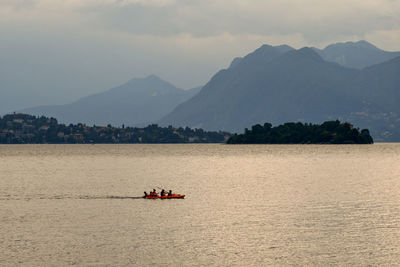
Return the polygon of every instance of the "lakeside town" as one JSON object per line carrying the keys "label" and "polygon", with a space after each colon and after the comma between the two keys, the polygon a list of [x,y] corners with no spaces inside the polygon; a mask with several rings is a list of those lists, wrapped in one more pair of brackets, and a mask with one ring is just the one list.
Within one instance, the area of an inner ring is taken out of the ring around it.
{"label": "lakeside town", "polygon": [[232,134],[225,132],[210,132],[199,129],[184,128],[163,127],[153,124],[143,128],[131,127],[115,127],[111,125],[103,126],[90,126],[80,123],[67,125],[58,123],[57,119],[42,116],[38,117],[26,114],[19,113],[15,113],[0,117],[0,144],[39,144],[43,143],[58,144],[66,143],[70,144],[97,143],[225,143]]}

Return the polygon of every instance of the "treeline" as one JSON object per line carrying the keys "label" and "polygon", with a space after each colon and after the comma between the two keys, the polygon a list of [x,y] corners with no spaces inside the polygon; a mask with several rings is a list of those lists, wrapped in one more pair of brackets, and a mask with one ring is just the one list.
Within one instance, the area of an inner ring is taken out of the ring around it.
{"label": "treeline", "polygon": [[164,127],[160,127],[155,124],[143,128],[131,127],[114,127],[110,125],[104,126],[89,126],[80,123],[67,125],[58,123],[55,118],[37,117],[26,114],[11,114],[0,117],[0,143],[5,144],[21,144],[28,143],[32,144],[49,143],[58,144],[67,143],[71,144],[78,143],[224,143],[232,134],[225,132],[208,132],[201,129],[182,128]]}
{"label": "treeline", "polygon": [[373,140],[368,129],[359,130],[349,123],[342,123],[338,120],[334,121],[326,121],[320,125],[316,124],[306,123],[304,124],[300,122],[296,123],[287,123],[274,127],[269,123],[265,123],[263,126],[259,124],[252,126],[251,130],[246,128],[244,134],[235,134],[228,139],[227,143],[230,144],[372,144]]}

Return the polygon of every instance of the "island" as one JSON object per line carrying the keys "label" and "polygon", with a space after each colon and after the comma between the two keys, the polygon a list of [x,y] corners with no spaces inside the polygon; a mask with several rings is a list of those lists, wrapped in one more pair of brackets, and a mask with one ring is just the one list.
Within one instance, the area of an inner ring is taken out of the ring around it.
{"label": "island", "polygon": [[228,139],[226,144],[372,144],[373,140],[368,129],[363,129],[360,131],[351,124],[346,122],[342,123],[338,120],[334,121],[327,121],[319,125],[317,124],[306,123],[296,122],[298,123],[290,122],[274,127],[269,123],[265,123],[264,125],[256,124],[250,130],[246,128],[244,134],[235,134]]}
{"label": "island", "polygon": [[110,125],[104,126],[88,126],[82,123],[65,125],[65,124],[58,123],[57,119],[42,116],[38,117],[26,114],[17,113],[19,114],[10,114],[0,117],[0,144],[41,144],[45,143],[56,144],[63,144],[90,143],[88,144],[100,143],[104,144],[109,143],[224,143],[232,135],[227,132],[205,131],[201,129],[182,128],[166,127],[160,127],[156,124],[152,124],[144,128],[120,126],[122,127],[114,127]]}

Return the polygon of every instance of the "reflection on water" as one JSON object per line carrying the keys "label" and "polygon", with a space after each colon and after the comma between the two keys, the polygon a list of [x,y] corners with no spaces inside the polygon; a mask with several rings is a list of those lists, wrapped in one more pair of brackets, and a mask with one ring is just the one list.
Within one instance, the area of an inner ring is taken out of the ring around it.
{"label": "reflection on water", "polygon": [[[90,195],[82,196],[76,196],[60,195],[57,195],[53,196],[37,196],[36,199],[47,200],[53,200],[60,199],[58,200],[71,199],[143,199],[143,197],[141,196],[88,196]],[[36,198],[29,197],[21,198],[17,198],[9,196],[5,195],[7,196],[3,196],[3,198],[0,198],[0,200],[24,200],[28,201]]]}
{"label": "reflection on water", "polygon": [[[161,265],[329,265],[399,265],[400,258],[400,144],[376,144],[363,146],[273,145],[234,146],[222,145],[28,145],[0,146],[0,266],[19,265],[34,266],[41,265],[108,265],[115,266],[156,264]],[[187,195],[185,199],[149,200],[141,198],[143,191],[162,188]]]}

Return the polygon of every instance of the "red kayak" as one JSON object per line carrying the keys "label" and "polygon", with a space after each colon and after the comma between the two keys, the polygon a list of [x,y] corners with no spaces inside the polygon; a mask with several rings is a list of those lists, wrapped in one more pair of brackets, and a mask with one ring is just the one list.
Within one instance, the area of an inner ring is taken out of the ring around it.
{"label": "red kayak", "polygon": [[148,195],[143,198],[150,199],[182,199],[186,196],[185,195],[173,194],[169,196],[168,195],[162,196],[152,196]]}

